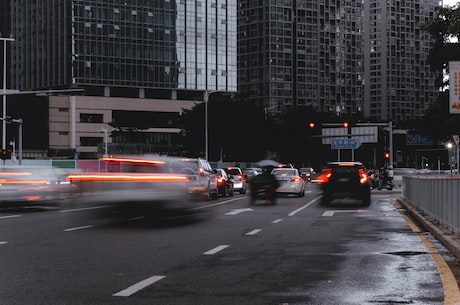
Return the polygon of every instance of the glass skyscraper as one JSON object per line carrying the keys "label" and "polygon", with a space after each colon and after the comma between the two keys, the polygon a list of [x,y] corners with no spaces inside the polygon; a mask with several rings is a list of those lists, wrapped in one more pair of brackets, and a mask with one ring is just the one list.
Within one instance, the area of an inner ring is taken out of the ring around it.
{"label": "glass skyscraper", "polygon": [[363,62],[362,19],[362,1],[298,0],[284,0],[262,1],[240,0],[238,8],[238,58],[239,62],[238,81],[239,91],[272,113],[299,106],[313,106],[322,111],[331,111],[341,113],[356,113],[362,108],[363,102],[362,84]]}
{"label": "glass skyscraper", "polygon": [[434,19],[436,12],[435,8],[441,4],[439,0],[314,0],[266,0],[262,1],[238,0],[238,90],[249,100],[262,106],[269,112],[281,112],[287,109],[310,104],[320,111],[333,112],[337,114],[357,114],[362,117],[379,120],[404,120],[422,117],[439,92],[434,86],[434,76],[430,71],[427,57],[433,42],[429,34],[423,30],[423,25]]}
{"label": "glass skyscraper", "polygon": [[175,90],[213,90],[236,91],[236,1],[226,0],[179,1],[167,0],[72,0],[34,1],[9,1],[12,18],[11,31],[16,38],[16,42],[12,47],[12,87],[19,89],[51,88],[77,86],[142,88],[147,95],[150,90],[160,89]]}
{"label": "glass skyscraper", "polygon": [[435,88],[435,76],[430,70],[430,66],[427,60],[429,52],[435,42],[428,32],[422,27],[436,18],[435,8],[441,4],[439,0],[371,0],[365,2],[365,27],[367,31],[365,36],[365,101],[365,115],[370,118],[397,121],[422,118],[439,93],[439,88]]}

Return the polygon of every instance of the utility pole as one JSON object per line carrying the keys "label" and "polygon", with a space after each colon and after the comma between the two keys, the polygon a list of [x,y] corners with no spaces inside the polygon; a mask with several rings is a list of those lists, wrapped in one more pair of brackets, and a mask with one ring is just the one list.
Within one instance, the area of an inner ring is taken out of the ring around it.
{"label": "utility pole", "polygon": [[2,129],[2,150],[6,149],[6,115],[7,117],[6,109],[7,105],[6,101],[6,97],[7,75],[7,42],[11,42],[16,40],[13,38],[1,38],[0,36],[0,40],[3,41],[3,111],[2,116],[3,120]]}

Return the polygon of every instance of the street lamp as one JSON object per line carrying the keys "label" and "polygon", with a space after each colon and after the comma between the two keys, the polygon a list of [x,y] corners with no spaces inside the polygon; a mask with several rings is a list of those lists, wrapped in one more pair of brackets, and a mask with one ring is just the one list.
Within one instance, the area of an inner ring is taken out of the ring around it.
{"label": "street lamp", "polygon": [[0,38],[1,41],[3,41],[3,112],[2,116],[3,120],[2,131],[2,150],[6,149],[6,100],[7,72],[7,42],[9,41],[11,42],[16,40],[13,38]]}
{"label": "street lamp", "polygon": [[453,144],[450,142],[449,141],[446,145],[447,150],[448,148],[449,156],[449,162],[450,174],[452,177],[453,173],[453,163],[452,161],[453,157],[452,152]]}
{"label": "street lamp", "polygon": [[102,157],[108,157],[108,130],[105,128],[101,128],[101,132],[105,133],[104,134],[104,156]]}

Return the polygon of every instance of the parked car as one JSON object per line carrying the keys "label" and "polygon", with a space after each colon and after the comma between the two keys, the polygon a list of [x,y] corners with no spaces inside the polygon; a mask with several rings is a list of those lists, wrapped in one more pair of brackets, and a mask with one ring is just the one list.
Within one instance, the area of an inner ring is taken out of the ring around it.
{"label": "parked car", "polygon": [[275,192],[278,194],[293,194],[299,197],[303,197],[305,193],[305,181],[301,178],[298,170],[294,168],[274,168],[272,171],[272,175],[277,179],[280,185]]}
{"label": "parked car", "polygon": [[228,174],[233,178],[234,186],[234,190],[240,193],[241,194],[245,194],[247,189],[247,183],[245,179],[242,171],[241,168],[237,167],[227,167],[225,170],[227,174]]}
{"label": "parked car", "polygon": [[222,197],[233,196],[234,194],[234,183],[233,178],[232,178],[228,175],[224,169],[223,169],[217,168],[219,169],[215,169],[215,170],[217,177],[217,183],[219,195],[224,196]]}
{"label": "parked car", "polygon": [[369,179],[365,169],[361,162],[329,162],[318,178],[318,183],[321,187],[323,195],[322,196],[322,204],[327,205],[338,199],[343,199],[350,198],[360,200],[364,206],[369,206],[371,202],[370,188]]}
{"label": "parked car", "polygon": [[313,168],[309,167],[304,167],[299,169],[300,176],[306,181],[311,182],[314,177],[316,174],[315,170]]}

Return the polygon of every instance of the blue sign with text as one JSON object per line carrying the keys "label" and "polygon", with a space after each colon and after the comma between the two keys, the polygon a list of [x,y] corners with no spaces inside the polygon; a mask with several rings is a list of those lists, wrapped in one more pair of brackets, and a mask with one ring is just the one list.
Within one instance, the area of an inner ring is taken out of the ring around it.
{"label": "blue sign with text", "polygon": [[360,147],[361,145],[360,141],[357,139],[349,138],[346,138],[342,139],[332,139],[331,142],[331,149],[356,149]]}

